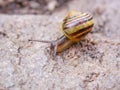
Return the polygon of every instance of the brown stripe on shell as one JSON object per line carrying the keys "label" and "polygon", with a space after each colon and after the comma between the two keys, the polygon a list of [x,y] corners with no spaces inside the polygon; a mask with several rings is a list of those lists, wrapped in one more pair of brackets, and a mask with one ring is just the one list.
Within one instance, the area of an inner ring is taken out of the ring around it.
{"label": "brown stripe on shell", "polygon": [[91,18],[92,16],[88,14],[87,14],[83,16],[77,16],[72,19],[67,19],[67,23],[65,24],[67,24],[71,23],[69,22],[80,21]]}
{"label": "brown stripe on shell", "polygon": [[66,27],[72,27],[75,26],[73,25],[78,26],[74,24],[82,24],[83,20],[85,22],[90,20],[91,19],[93,18],[90,16],[89,17],[83,18],[77,18],[69,22],[67,22],[63,25]]}
{"label": "brown stripe on shell", "polygon": [[81,21],[83,20],[80,21],[80,22],[75,21],[78,23],[73,22],[73,25],[69,26],[64,26],[63,29],[66,30],[70,28],[73,28],[79,25],[84,23],[93,19],[93,17],[90,18],[86,20]]}
{"label": "brown stripe on shell", "polygon": [[76,35],[81,33],[87,30],[88,30],[88,29],[93,27],[93,25],[92,25],[90,26],[89,26],[85,28],[81,29],[74,33],[70,34],[70,36],[76,36]]}
{"label": "brown stripe on shell", "polygon": [[79,39],[89,33],[92,29],[92,27],[88,29],[88,32],[84,33],[81,35],[75,38]]}
{"label": "brown stripe on shell", "polygon": [[[62,24],[65,24],[74,20],[80,18],[80,19],[85,18],[89,17],[90,15],[86,13],[86,15],[80,16],[80,14],[74,15],[75,16],[66,17],[63,21],[64,23]],[[86,17],[86,16],[87,16],[88,17]]]}

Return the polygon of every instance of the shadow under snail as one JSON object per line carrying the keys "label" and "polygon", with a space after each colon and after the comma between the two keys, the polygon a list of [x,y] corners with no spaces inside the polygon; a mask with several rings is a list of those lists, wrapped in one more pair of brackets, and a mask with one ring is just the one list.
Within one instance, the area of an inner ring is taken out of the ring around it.
{"label": "shadow under snail", "polygon": [[69,12],[67,16],[64,19],[62,25],[62,30],[64,34],[64,35],[59,38],[58,40],[52,41],[36,40],[28,40],[30,41],[34,41],[38,42],[49,43],[51,44],[50,48],[52,52],[53,57],[58,53],[59,53],[65,50],[70,47],[70,46],[76,42],[79,42],[80,41],[91,31],[94,24],[93,18],[90,14],[86,13],[84,13],[76,11],[73,11]]}

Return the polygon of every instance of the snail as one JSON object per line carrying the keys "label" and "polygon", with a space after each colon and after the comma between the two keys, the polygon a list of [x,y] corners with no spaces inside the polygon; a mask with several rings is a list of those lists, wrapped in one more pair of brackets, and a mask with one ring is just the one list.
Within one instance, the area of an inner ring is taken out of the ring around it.
{"label": "snail", "polygon": [[51,44],[50,48],[52,51],[52,55],[55,56],[56,56],[56,54],[61,52],[65,50],[71,46],[73,44],[80,41],[91,31],[94,24],[94,23],[92,15],[88,14],[89,13],[84,13],[76,11],[73,11],[69,12],[67,16],[64,19],[62,25],[62,30],[64,34],[64,35],[60,37],[60,38],[54,41],[50,41],[38,40],[28,40],[30,41],[34,41],[38,42],[49,43]]}

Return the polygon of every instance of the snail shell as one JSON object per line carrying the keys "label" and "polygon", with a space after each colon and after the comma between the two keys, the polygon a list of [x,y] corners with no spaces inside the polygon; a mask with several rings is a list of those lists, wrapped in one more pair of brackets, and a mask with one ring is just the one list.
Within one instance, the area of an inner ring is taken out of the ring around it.
{"label": "snail shell", "polygon": [[86,35],[87,33],[91,31],[94,24],[93,18],[90,14],[86,13],[79,12],[75,11],[71,11],[65,18],[63,21],[62,28],[63,33],[64,31],[65,36],[69,38],[70,40],[75,41],[75,42],[80,41],[81,37]]}

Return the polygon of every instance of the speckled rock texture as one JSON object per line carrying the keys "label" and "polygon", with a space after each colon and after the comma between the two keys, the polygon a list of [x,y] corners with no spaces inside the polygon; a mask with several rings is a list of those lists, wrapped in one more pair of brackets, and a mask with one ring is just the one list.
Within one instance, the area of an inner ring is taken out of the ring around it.
{"label": "speckled rock texture", "polygon": [[[117,9],[120,8],[120,0],[91,0],[85,0],[87,1],[81,0],[73,0],[66,5],[67,9],[60,9],[59,12],[57,11],[50,16],[34,15],[0,15],[0,90],[120,90],[120,32],[120,24],[119,26],[120,18],[120,11]],[[77,43],[77,44],[72,46],[67,50],[57,55],[55,60],[52,59],[50,54],[49,48],[49,44],[40,43],[36,42],[29,42],[28,39],[54,40],[60,37],[63,34],[60,30],[60,24],[63,18],[69,10],[74,10],[89,12],[93,14],[95,22],[94,28],[92,32],[88,34],[85,40]]]}

